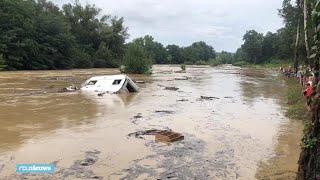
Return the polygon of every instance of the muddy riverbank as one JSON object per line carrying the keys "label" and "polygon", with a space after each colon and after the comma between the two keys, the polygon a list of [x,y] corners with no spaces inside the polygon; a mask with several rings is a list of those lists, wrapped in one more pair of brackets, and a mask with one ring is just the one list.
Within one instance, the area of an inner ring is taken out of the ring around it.
{"label": "muddy riverbank", "polygon": [[[138,94],[105,95],[101,98],[95,93],[74,92],[70,93],[57,93],[58,90],[71,84],[79,85],[86,79],[95,75],[119,73],[117,69],[99,69],[81,70],[0,72],[0,175],[1,179],[35,179],[39,178],[48,179],[73,178],[86,179],[214,179],[274,179],[279,178],[292,179],[297,169],[297,161],[300,150],[299,145],[303,126],[301,121],[288,119],[284,115],[287,107],[284,95],[287,87],[284,79],[274,71],[259,69],[243,69],[230,66],[212,67],[188,67],[186,73],[176,73],[180,68],[176,66],[155,66],[153,76],[134,75],[130,76],[133,80],[146,82],[139,84],[141,90]],[[154,135],[142,135],[142,139],[128,134],[149,129],[169,129],[184,134],[185,140],[170,145],[154,142]],[[23,174],[15,174],[16,163],[52,163],[56,163],[56,173],[43,175]]]}

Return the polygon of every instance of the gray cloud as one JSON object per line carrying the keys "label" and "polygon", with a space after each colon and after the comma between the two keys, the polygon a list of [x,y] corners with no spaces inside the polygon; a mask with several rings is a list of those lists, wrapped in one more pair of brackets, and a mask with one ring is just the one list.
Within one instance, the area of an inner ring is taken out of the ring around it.
{"label": "gray cloud", "polygon": [[[265,33],[268,31],[274,31],[282,26],[282,21],[277,14],[277,9],[281,7],[281,1],[277,0],[230,0],[226,1],[216,0],[127,0],[80,0],[84,4],[93,4],[102,9],[102,13],[114,15],[123,16],[126,24],[129,28],[130,38],[129,40],[149,34],[153,36],[158,41],[165,45],[170,44],[177,44],[181,46],[186,46],[195,41],[205,41],[219,51],[223,50],[234,51],[242,44],[242,37],[246,30],[253,29]],[[54,3],[60,4],[74,2],[71,0],[53,0]]]}

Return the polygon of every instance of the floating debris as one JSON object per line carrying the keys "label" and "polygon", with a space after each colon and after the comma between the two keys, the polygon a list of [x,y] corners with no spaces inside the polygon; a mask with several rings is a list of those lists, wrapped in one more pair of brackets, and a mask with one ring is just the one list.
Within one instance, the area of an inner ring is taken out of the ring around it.
{"label": "floating debris", "polygon": [[121,75],[116,75],[96,76],[91,78],[85,81],[82,85],[81,90],[86,91],[102,92],[121,93],[130,93],[139,92],[139,88],[127,75],[119,74]]}
{"label": "floating debris", "polygon": [[180,70],[178,71],[173,71],[176,73],[186,73],[186,70]]}
{"label": "floating debris", "polygon": [[181,77],[183,78],[175,78],[175,80],[188,80],[190,78],[186,77]]}
{"label": "floating debris", "polygon": [[184,136],[179,133],[177,133],[172,131],[164,130],[163,131],[159,131],[155,133],[155,141],[160,142],[166,142],[171,143],[177,141],[183,140],[184,138]]}
{"label": "floating debris", "polygon": [[143,81],[135,81],[135,83],[145,84],[147,82]]}
{"label": "floating debris", "polygon": [[97,154],[100,154],[100,151],[87,151],[86,154],[86,156],[84,160],[79,163],[82,166],[87,166],[95,164],[98,159],[98,158]]}
{"label": "floating debris", "polygon": [[23,96],[34,96],[45,95],[48,93],[45,91],[43,92],[32,92],[20,95]]}
{"label": "floating debris", "polygon": [[[141,139],[145,139],[144,138],[143,136],[148,135],[154,135],[158,132],[160,132],[164,130],[154,129],[150,129],[148,130],[142,130],[128,134],[127,136],[131,137],[135,136],[134,137]],[[166,129],[167,131],[171,131],[171,129],[167,128]]]}
{"label": "floating debris", "polygon": [[190,101],[187,99],[183,99],[185,98],[176,100],[177,102],[181,102]]}
{"label": "floating debris", "polygon": [[60,93],[69,92],[71,92],[76,91],[80,89],[75,85],[73,84],[69,86],[61,89],[57,91]]}
{"label": "floating debris", "polygon": [[98,93],[97,96],[99,97],[103,97],[105,93]]}
{"label": "floating debris", "polygon": [[135,117],[134,115],[133,118],[138,119],[144,117],[140,114],[142,113],[138,113]]}
{"label": "floating debris", "polygon": [[210,100],[219,99],[221,98],[210,96],[199,96],[201,97],[196,100]]}
{"label": "floating debris", "polygon": [[159,113],[173,114],[174,112],[175,111],[165,110],[157,110],[154,112]]}
{"label": "floating debris", "polygon": [[166,88],[163,90],[167,90],[176,91],[180,89],[176,87],[165,87]]}

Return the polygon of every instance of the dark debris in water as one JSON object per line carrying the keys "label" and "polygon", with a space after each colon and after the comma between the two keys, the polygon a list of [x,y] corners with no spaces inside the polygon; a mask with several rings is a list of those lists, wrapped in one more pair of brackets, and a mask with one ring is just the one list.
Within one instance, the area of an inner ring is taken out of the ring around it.
{"label": "dark debris in water", "polygon": [[[205,155],[206,151],[206,142],[197,138],[193,135],[187,134],[188,137],[186,141],[182,141],[171,145],[172,146],[164,146],[151,141],[148,146],[152,148],[156,153],[152,155],[149,155],[143,158],[135,160],[131,167],[122,171],[116,173],[126,174],[126,176],[120,179],[124,180],[131,180],[139,178],[140,175],[145,174],[144,178],[151,179],[165,180],[172,179],[235,179],[238,167],[231,161],[234,159],[234,151],[231,147],[230,150],[220,151],[213,154],[213,158],[209,158]],[[157,163],[156,167],[151,167],[143,164],[147,160],[158,162]]]}
{"label": "dark debris in water", "polygon": [[190,101],[187,99],[182,98],[182,99],[175,100],[178,102],[181,102]]}
{"label": "dark debris in water", "polygon": [[94,165],[99,159],[99,157],[100,151],[94,150],[92,151],[86,151],[85,154],[85,158],[82,160],[76,160],[70,167],[66,168],[61,168],[58,167],[59,163],[59,161],[55,161],[53,162],[59,170],[52,174],[14,174],[10,177],[6,177],[6,179],[37,179],[46,180],[67,179],[98,179],[102,180],[104,178],[100,176],[98,176],[91,170],[87,167]]}
{"label": "dark debris in water", "polygon": [[133,118],[131,118],[131,121],[132,123],[137,125],[137,121],[142,118],[144,117],[140,114],[142,113],[138,113],[137,115],[133,116]]}
{"label": "dark debris in water", "polygon": [[168,90],[175,91],[179,90],[179,88],[175,87],[165,87],[164,90]]}
{"label": "dark debris in water", "polygon": [[[126,136],[130,137],[133,137],[141,139],[146,139],[142,136],[149,135],[154,135],[158,132],[163,131],[163,130],[155,129],[150,129],[146,130],[142,130],[131,133],[130,133]],[[172,130],[168,128],[167,128],[165,130],[170,131]]]}
{"label": "dark debris in water", "polygon": [[207,100],[211,100],[220,99],[220,98],[212,96],[199,96],[201,97],[196,100],[198,101]]}
{"label": "dark debris in water", "polygon": [[164,110],[156,110],[155,113],[161,113],[170,114],[174,114],[175,112],[176,111]]}
{"label": "dark debris in water", "polygon": [[139,119],[143,117],[140,112],[139,114],[138,112],[138,114],[132,117],[135,119]]}

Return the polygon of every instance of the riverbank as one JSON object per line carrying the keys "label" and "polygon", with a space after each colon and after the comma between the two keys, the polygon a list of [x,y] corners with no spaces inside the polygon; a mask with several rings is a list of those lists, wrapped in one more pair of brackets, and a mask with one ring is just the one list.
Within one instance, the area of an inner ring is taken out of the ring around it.
{"label": "riverbank", "polygon": [[258,64],[251,64],[247,62],[243,61],[239,61],[232,64],[235,66],[249,68],[273,68],[288,67],[290,65],[290,61],[280,60],[274,60],[268,63]]}
{"label": "riverbank", "polygon": [[305,121],[310,120],[311,116],[311,113],[308,111],[307,110],[305,105],[306,101],[306,99],[303,95],[303,89],[301,85],[302,84],[297,83],[295,78],[289,78],[287,81],[288,88],[286,93],[287,103],[289,107],[286,113],[286,116],[293,119],[296,119]]}

